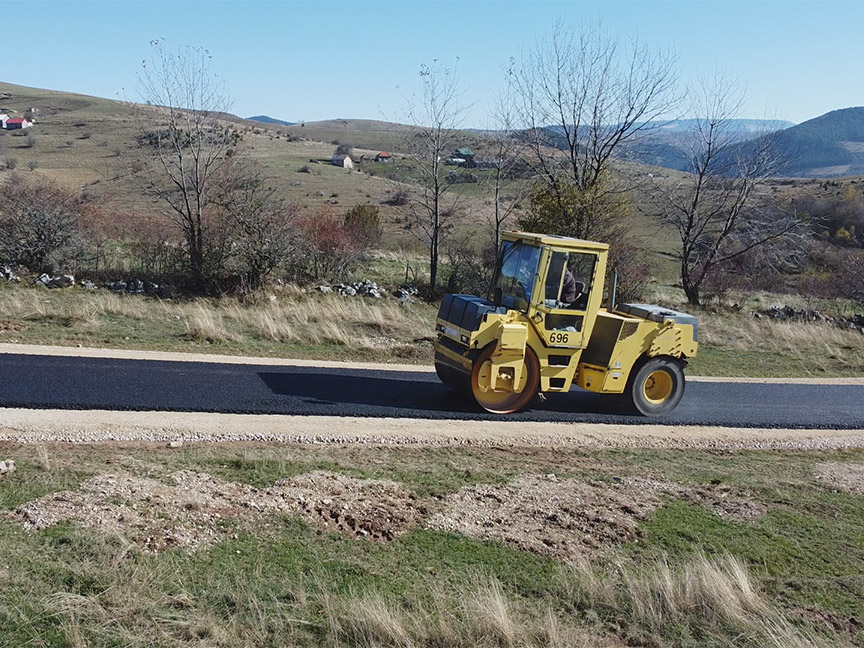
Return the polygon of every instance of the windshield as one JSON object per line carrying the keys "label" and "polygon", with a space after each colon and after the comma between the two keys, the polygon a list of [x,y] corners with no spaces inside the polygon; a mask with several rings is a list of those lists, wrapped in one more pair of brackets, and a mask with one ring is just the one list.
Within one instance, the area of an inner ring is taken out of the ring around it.
{"label": "windshield", "polygon": [[540,248],[517,242],[506,241],[502,243],[500,258],[500,269],[497,276],[496,288],[500,288],[502,293],[501,305],[507,308],[525,311],[530,301],[540,257]]}

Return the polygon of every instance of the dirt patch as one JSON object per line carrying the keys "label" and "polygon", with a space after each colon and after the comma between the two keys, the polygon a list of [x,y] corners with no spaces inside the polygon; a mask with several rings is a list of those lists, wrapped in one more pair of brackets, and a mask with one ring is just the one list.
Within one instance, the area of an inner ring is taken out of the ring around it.
{"label": "dirt patch", "polygon": [[414,493],[398,483],[381,480],[360,480],[333,473],[318,471],[278,482],[267,492],[297,503],[300,513],[304,518],[329,530],[335,530],[373,539],[388,541],[421,525],[428,511],[425,503],[419,501]]}
{"label": "dirt patch", "polygon": [[459,533],[473,538],[501,541],[516,548],[563,559],[571,559],[597,554],[614,544],[634,539],[639,536],[638,523],[662,505],[664,495],[683,498],[707,506],[721,516],[749,519],[763,513],[764,509],[744,496],[711,485],[695,488],[645,479],[617,479],[610,482],[586,482],[573,479],[560,479],[553,475],[525,475],[508,484],[501,486],[481,485],[466,487],[447,499],[444,510],[432,517],[427,524],[429,528]]}
{"label": "dirt patch", "polygon": [[26,327],[25,325],[9,320],[4,319],[0,319],[0,332],[19,332],[25,329]]}
{"label": "dirt patch", "polygon": [[723,518],[751,519],[765,512],[763,508],[742,494],[716,485],[689,487],[651,479],[614,479],[610,482],[591,482],[546,475],[525,475],[506,485],[478,485],[466,487],[442,501],[418,499],[415,493],[394,481],[358,479],[330,472],[318,471],[282,480],[262,489],[187,470],[161,474],[157,466],[126,462],[114,472],[89,478],[76,490],[50,494],[14,509],[8,516],[30,529],[43,529],[67,520],[124,538],[147,551],[157,552],[174,547],[196,550],[239,532],[266,535],[276,513],[297,515],[324,531],[335,531],[384,543],[423,525],[476,538],[500,540],[516,548],[563,559],[594,554],[638,536],[638,522],[662,505],[665,497],[678,497],[707,507]]}
{"label": "dirt patch", "polygon": [[847,463],[839,462],[826,462],[817,465],[814,470],[816,478],[844,491],[860,494],[864,494],[864,464]]}
{"label": "dirt patch", "polygon": [[854,635],[861,631],[862,627],[861,621],[854,617],[843,617],[833,614],[810,608],[796,608],[789,611],[789,617],[794,618],[803,619],[820,628],[826,628],[838,633]]}
{"label": "dirt patch", "polygon": [[374,480],[360,480],[332,473],[318,472],[280,481],[271,488],[261,489],[222,480],[205,473],[179,471],[162,480],[140,477],[126,473],[102,474],[86,480],[77,491],[66,491],[45,496],[21,506],[9,515],[29,529],[42,529],[68,520],[109,534],[121,536],[149,551],[158,552],[175,546],[192,550],[205,547],[238,530],[254,533],[264,532],[269,524],[265,519],[277,513],[298,514],[319,527],[377,540],[389,540],[420,525],[426,512],[413,493],[397,483]]}
{"label": "dirt patch", "polygon": [[742,492],[725,485],[717,483],[695,486],[690,486],[661,481],[645,479],[632,480],[639,488],[659,494],[684,500],[707,508],[720,517],[726,519],[732,519],[745,521],[754,519],[765,514],[767,510],[764,505],[752,499],[749,493]]}
{"label": "dirt patch", "polygon": [[508,484],[501,486],[480,485],[465,487],[448,499],[447,508],[427,522],[430,528],[458,533],[475,538],[501,541],[520,549],[560,558],[568,558],[597,553],[607,545],[632,539],[637,535],[637,523],[661,505],[661,500],[655,493],[641,491],[635,484],[622,481],[612,484],[589,483],[572,479],[559,479],[553,475],[525,475]]}

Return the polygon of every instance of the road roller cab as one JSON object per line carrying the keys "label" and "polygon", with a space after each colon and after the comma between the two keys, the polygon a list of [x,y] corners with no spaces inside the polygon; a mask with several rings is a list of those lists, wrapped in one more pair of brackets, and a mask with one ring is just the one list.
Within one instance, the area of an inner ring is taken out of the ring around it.
{"label": "road roller cab", "polygon": [[472,395],[483,408],[496,413],[511,413],[525,407],[538,392],[567,392],[574,385],[599,393],[624,395],[626,403],[646,416],[668,414],[680,401],[684,388],[683,366],[698,352],[698,324],[693,316],[652,305],[624,304],[602,308],[608,252],[606,244],[570,238],[519,232],[503,233],[490,300],[470,295],[444,295],[436,323],[435,368],[442,381],[457,391]]}

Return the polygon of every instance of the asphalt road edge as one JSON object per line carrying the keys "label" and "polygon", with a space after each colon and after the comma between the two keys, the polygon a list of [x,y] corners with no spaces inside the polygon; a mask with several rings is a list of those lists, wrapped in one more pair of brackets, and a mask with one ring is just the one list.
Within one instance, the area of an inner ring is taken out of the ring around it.
{"label": "asphalt road edge", "polygon": [[[30,345],[7,343],[0,343],[0,353],[28,355],[163,361],[303,367],[432,373],[433,367],[422,365],[380,363],[370,363],[347,361],[318,360],[192,353],[80,347],[70,347],[46,345]],[[723,382],[769,384],[838,385],[864,385],[864,377],[815,377],[781,378],[692,376],[688,374],[686,380],[696,382]]]}

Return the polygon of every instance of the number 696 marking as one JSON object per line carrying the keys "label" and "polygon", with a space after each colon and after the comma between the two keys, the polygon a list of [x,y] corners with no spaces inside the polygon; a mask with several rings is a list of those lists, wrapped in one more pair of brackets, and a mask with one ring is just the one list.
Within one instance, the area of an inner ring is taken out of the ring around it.
{"label": "number 696 marking", "polygon": [[570,336],[566,333],[558,333],[554,332],[550,334],[550,342],[554,344],[567,344]]}

